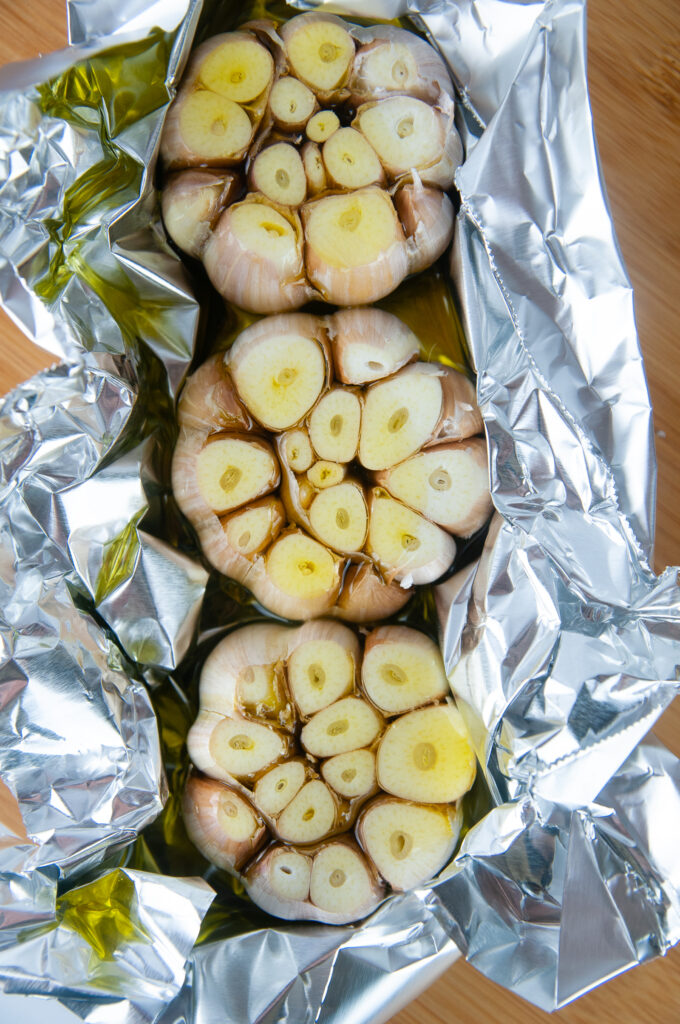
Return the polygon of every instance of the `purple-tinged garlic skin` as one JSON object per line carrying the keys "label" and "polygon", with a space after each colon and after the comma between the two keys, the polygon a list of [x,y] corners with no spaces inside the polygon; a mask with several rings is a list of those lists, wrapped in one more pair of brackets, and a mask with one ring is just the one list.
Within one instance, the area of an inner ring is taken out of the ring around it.
{"label": "purple-tinged garlic skin", "polygon": [[411,274],[416,274],[430,266],[446,251],[453,237],[455,219],[453,206],[446,193],[436,189],[426,188],[419,183],[406,185],[397,191],[394,201],[406,234],[409,254],[409,269]]}
{"label": "purple-tinged garlic skin", "polygon": [[[298,308],[313,297],[313,291],[304,275],[302,232],[297,217],[254,195],[225,209],[205,247],[203,257],[206,270],[214,286],[225,298],[241,308],[264,313],[274,313]],[[243,234],[248,238],[249,244],[244,241]]]}
{"label": "purple-tinged garlic skin", "polygon": [[175,244],[186,253],[196,258],[200,258],[219,213],[233,201],[238,190],[238,177],[232,173],[197,169],[178,172],[168,180],[162,193],[162,213],[166,230]]}
{"label": "purple-tinged garlic skin", "polygon": [[253,857],[266,842],[267,834],[265,823],[242,794],[215,780],[194,775],[188,780],[183,797],[182,813],[190,840],[209,861],[233,874],[238,873]]}
{"label": "purple-tinged garlic skin", "polygon": [[339,380],[348,385],[365,385],[391,375],[417,358],[420,351],[420,344],[417,337],[402,321],[390,314],[379,309],[372,309],[369,317],[363,307],[341,309],[328,318],[335,372]]}

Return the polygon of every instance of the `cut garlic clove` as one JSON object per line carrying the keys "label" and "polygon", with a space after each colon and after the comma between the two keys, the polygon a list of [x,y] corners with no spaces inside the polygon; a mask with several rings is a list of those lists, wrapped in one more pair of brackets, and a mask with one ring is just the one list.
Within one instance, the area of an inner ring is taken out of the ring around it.
{"label": "cut garlic clove", "polygon": [[408,258],[403,231],[390,196],[378,187],[371,186],[343,195],[324,196],[305,205],[302,210],[306,241],[305,260],[309,280],[326,301],[339,305],[357,305],[376,301],[394,290],[408,273]]}
{"label": "cut garlic clove", "polygon": [[399,714],[447,696],[450,690],[439,648],[429,637],[417,630],[401,626],[387,626],[376,629],[367,636],[361,674],[362,688],[371,701],[386,715]]}
{"label": "cut garlic clove", "polygon": [[269,107],[275,123],[282,130],[288,132],[296,132],[302,129],[310,118],[314,114],[317,107],[317,102],[313,92],[299,80],[291,76],[286,76],[277,80],[272,88],[269,98]]}
{"label": "cut garlic clove", "polygon": [[181,250],[194,257],[199,258],[219,213],[229,203],[237,188],[237,176],[226,172],[221,173],[205,170],[186,170],[171,176],[165,184],[161,196],[163,222],[170,238]]}
{"label": "cut garlic clove", "polygon": [[296,429],[281,435],[279,450],[286,464],[294,473],[299,474],[306,472],[314,462],[314,454],[309,436],[304,429]]}
{"label": "cut garlic clove", "polygon": [[355,46],[346,24],[341,19],[325,14],[311,13],[295,17],[284,23],[279,30],[293,74],[323,99],[330,98],[342,88],[347,80],[355,52]]}
{"label": "cut garlic clove", "polygon": [[381,164],[375,152],[361,133],[352,128],[340,128],[331,135],[323,145],[322,155],[328,178],[337,187],[352,190],[376,184],[381,186],[385,181],[385,175]]}
{"label": "cut garlic clove", "polygon": [[452,203],[446,194],[438,189],[424,188],[419,185],[406,185],[396,193],[394,199],[395,205],[408,240],[409,254],[409,269],[412,274],[418,273],[430,266],[444,253],[453,238],[454,228],[454,211]]}
{"label": "cut garlic clove", "polygon": [[267,726],[241,718],[225,718],[212,712],[201,711],[187,737],[187,744],[190,758],[199,769],[212,777],[228,783],[249,781],[270,766],[286,758],[291,750],[291,738]]}
{"label": "cut garlic clove", "polygon": [[242,308],[257,313],[273,313],[302,306],[313,294],[304,276],[301,227],[298,218],[284,207],[277,208],[263,197],[252,195],[227,208],[220,218],[204,250],[203,262],[211,282],[224,298]]}
{"label": "cut garlic clove", "polygon": [[415,34],[392,25],[378,25],[354,29],[354,36],[360,45],[356,55],[349,85],[353,104],[357,106],[366,100],[377,99],[397,92],[414,96],[432,104],[450,105],[453,98],[453,90],[448,70],[443,60],[434,48]]}
{"label": "cut garlic clove", "polygon": [[324,915],[332,915],[332,919],[324,917],[320,918],[338,924],[360,920],[375,909],[384,896],[384,891],[359,849],[353,842],[338,840],[323,847],[314,857],[310,882],[310,900]]}
{"label": "cut garlic clove", "polygon": [[305,784],[297,794],[287,805],[276,820],[276,831],[279,838],[286,842],[303,845],[317,842],[329,836],[337,827],[338,812],[336,800],[328,786],[319,780],[311,780]]}
{"label": "cut garlic clove", "polygon": [[400,464],[376,475],[376,482],[382,486],[395,498],[407,504],[430,520],[458,536],[467,537],[482,527],[488,520],[493,510],[489,488],[487,449],[485,441],[480,438],[471,438],[465,441],[441,444],[418,454]]}
{"label": "cut garlic clove", "polygon": [[340,121],[336,113],[331,110],[320,110],[309,121],[306,127],[306,134],[308,139],[312,142],[318,144],[324,144],[340,127]]}
{"label": "cut garlic clove", "polygon": [[247,112],[237,103],[208,90],[191,91],[184,88],[169,108],[161,141],[161,156],[165,166],[171,169],[176,168],[202,166],[234,166],[244,159],[253,137],[254,129]]}
{"label": "cut garlic clove", "polygon": [[382,717],[365,701],[356,697],[346,697],[316,713],[302,729],[300,740],[305,750],[314,757],[326,758],[370,745],[381,732],[383,725]]}
{"label": "cut garlic clove", "polygon": [[232,514],[221,521],[229,545],[240,555],[252,559],[262,552],[280,533],[286,522],[285,510],[282,503],[278,498],[268,497],[252,503],[244,510]]}
{"label": "cut garlic clove", "polygon": [[303,761],[295,759],[276,766],[260,777],[254,787],[253,798],[258,809],[269,818],[276,818],[293,799],[306,783],[310,773],[308,767]]}
{"label": "cut garlic clove", "polygon": [[189,839],[211,863],[233,873],[238,871],[251,859],[267,838],[266,826],[243,796],[218,781],[193,776],[187,781],[182,804],[183,816]]}
{"label": "cut garlic clove", "polygon": [[419,356],[420,347],[419,341],[413,332],[393,314],[374,308],[352,308],[338,311],[329,318],[329,329],[336,375],[343,383],[359,385],[372,382],[391,375]]}
{"label": "cut garlic clove", "polygon": [[365,749],[361,749],[337,755],[323,762],[321,772],[324,779],[340,796],[349,800],[369,797],[377,790],[375,767],[375,757],[372,751]]}
{"label": "cut garlic clove", "polygon": [[328,359],[322,341],[322,326],[318,318],[304,314],[276,316],[256,323],[241,334],[228,353],[228,364],[237,393],[255,419],[270,430],[279,431],[295,426],[315,404],[326,384],[328,369]]}
{"label": "cut garlic clove", "polygon": [[207,443],[197,455],[195,469],[196,485],[207,506],[219,515],[228,512],[272,491],[280,483],[280,471],[273,449],[263,441],[247,435],[218,435]]}
{"label": "cut garlic clove", "polygon": [[294,644],[287,661],[287,677],[291,694],[303,718],[307,718],[345,696],[353,692],[356,668],[359,661],[359,644],[356,636],[352,631],[337,623],[322,621],[307,622],[295,635]]}
{"label": "cut garlic clove", "polygon": [[327,186],[327,181],[324,164],[319,146],[312,142],[307,142],[303,146],[300,152],[304,168],[307,181],[307,188],[309,196],[315,196],[324,191]]}
{"label": "cut garlic clove", "polygon": [[447,704],[412,711],[394,720],[386,729],[377,752],[377,776],[380,787],[392,795],[419,803],[441,804],[454,802],[471,788],[476,775],[476,759],[462,717],[456,708]]}
{"label": "cut garlic clove", "polygon": [[444,402],[441,369],[431,364],[420,363],[406,368],[388,380],[374,384],[365,392],[358,460],[369,470],[385,469],[402,461],[415,453],[432,438],[440,421]]}
{"label": "cut garlic clove", "polygon": [[377,154],[383,166],[392,179],[396,179],[417,170],[421,176],[429,166],[437,164],[444,155],[446,132],[446,119],[429,104],[413,97],[399,96],[380,101],[368,103],[359,108],[353,124],[365,137]]}
{"label": "cut garlic clove", "polygon": [[391,616],[402,609],[411,596],[411,591],[397,583],[387,583],[378,573],[372,564],[351,565],[345,574],[342,591],[332,612],[347,621],[359,623],[378,621]]}
{"label": "cut garlic clove", "polygon": [[[287,631],[284,627],[268,623],[247,626],[229,634],[217,644],[206,659],[201,672],[199,687],[200,710],[228,717],[238,714],[239,703],[245,695],[243,688],[254,669],[266,669],[268,674],[272,672],[275,666],[285,655],[287,640]],[[251,687],[251,697],[256,700],[256,687]]]}
{"label": "cut garlic clove", "polygon": [[394,890],[402,891],[422,886],[436,876],[453,856],[460,832],[462,815],[456,807],[429,806],[387,798],[378,798],[363,811],[357,826],[357,835],[364,850],[380,874]]}
{"label": "cut garlic clove", "polygon": [[333,487],[342,482],[346,475],[346,467],[339,463],[322,460],[315,463],[307,472],[307,477],[312,487],[319,489],[325,489]]}
{"label": "cut garlic clove", "polygon": [[266,912],[281,918],[293,920],[314,919],[314,909],[308,902],[312,863],[312,856],[279,844],[268,848],[262,857],[249,868],[244,880],[248,894],[254,903]]}
{"label": "cut garlic clove", "polygon": [[309,418],[309,434],[312,445],[320,459],[334,462],[347,463],[352,461],[356,455],[359,441],[361,421],[361,402],[356,393],[346,388],[336,387],[325,394],[314,407]]}
{"label": "cut garlic clove", "polygon": [[224,362],[224,353],[218,353],[200,366],[187,380],[183,388],[178,406],[178,418],[180,427],[201,433],[205,436],[215,430],[234,431],[250,431],[253,425],[251,418],[237,396]]}
{"label": "cut garlic clove", "polygon": [[259,580],[249,578],[249,585],[257,597],[275,613],[291,619],[305,619],[324,614],[333,606],[341,584],[341,571],[343,563],[323,545],[300,531],[293,531],[278,538],[267,552],[263,578]]}
{"label": "cut garlic clove", "polygon": [[366,541],[368,525],[368,513],[363,489],[359,483],[346,482],[322,490],[314,499],[309,510],[309,522],[314,534],[325,544],[342,554],[356,553],[362,550]]}
{"label": "cut garlic clove", "polygon": [[305,170],[300,156],[294,146],[287,143],[279,142],[259,151],[253,162],[250,174],[250,181],[252,189],[260,192],[269,200],[279,205],[297,207],[305,201],[307,189]]}
{"label": "cut garlic clove", "polygon": [[452,565],[456,552],[455,540],[440,528],[406,506],[388,496],[386,492],[376,488],[371,494],[369,501],[369,526],[367,551],[390,578],[419,585],[434,582]]}
{"label": "cut garlic clove", "polygon": [[251,104],[268,90],[274,76],[274,62],[269,50],[250,33],[241,31],[221,34],[213,37],[195,51],[183,83],[185,88],[188,84],[197,86],[238,104]]}

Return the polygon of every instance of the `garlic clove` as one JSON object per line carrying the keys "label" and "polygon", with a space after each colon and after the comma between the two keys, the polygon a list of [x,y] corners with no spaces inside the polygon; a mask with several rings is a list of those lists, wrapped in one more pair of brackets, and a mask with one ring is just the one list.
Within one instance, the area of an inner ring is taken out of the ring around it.
{"label": "garlic clove", "polygon": [[345,478],[347,470],[345,465],[339,463],[321,460],[312,465],[308,470],[306,475],[309,482],[313,488],[321,490],[334,487],[342,482]]}
{"label": "garlic clove", "polygon": [[358,460],[369,470],[385,469],[402,461],[415,453],[432,438],[441,419],[443,406],[442,369],[432,364],[419,363],[411,367],[407,367],[389,379],[372,385],[365,392]]}
{"label": "garlic clove", "polygon": [[303,728],[300,737],[301,744],[308,753],[315,757],[326,758],[370,745],[381,733],[383,726],[383,719],[368,703],[360,698],[350,696],[339,700],[315,714]]}
{"label": "garlic clove", "polygon": [[[425,184],[430,183],[428,168],[437,168],[433,172],[436,177],[442,177],[445,168],[450,169],[451,161],[451,143],[447,141],[451,133],[451,127],[447,118],[429,104],[410,96],[398,96],[364,104],[359,109],[352,125],[362,133],[377,154],[390,179],[395,181],[416,170]],[[452,180],[445,187],[450,187]]]}
{"label": "garlic clove", "polygon": [[200,366],[185,382],[178,405],[178,419],[181,428],[198,432],[206,438],[212,430],[237,431],[248,431],[252,429],[253,423],[247,411],[238,398],[224,361],[224,353],[217,353]]}
{"label": "garlic clove", "polygon": [[313,197],[324,191],[327,187],[327,179],[321,151],[318,145],[312,142],[307,142],[302,147],[300,152],[306,176],[308,194]]}
{"label": "garlic clove", "polygon": [[336,604],[331,613],[347,621],[359,623],[378,621],[392,615],[401,610],[410,598],[412,591],[408,588],[392,582],[388,583],[381,577],[372,564],[364,563],[350,566],[344,576],[343,587]]}
{"label": "garlic clove", "polygon": [[299,307],[312,297],[313,292],[304,277],[301,227],[297,216],[285,207],[278,207],[256,194],[226,208],[204,248],[203,261],[210,280],[223,297],[244,309],[258,313],[271,313]]}
{"label": "garlic clove", "polygon": [[436,876],[453,856],[460,833],[462,814],[457,805],[449,806],[424,805],[386,797],[375,799],[362,813],[357,826],[357,836],[366,854],[380,874],[394,890],[403,891],[424,885]]}
{"label": "garlic clove", "polygon": [[454,706],[446,704],[415,710],[396,719],[385,730],[377,752],[377,778],[382,789],[395,796],[418,803],[435,804],[453,803],[472,787],[476,772],[476,759],[461,715]]}
{"label": "garlic clove", "polygon": [[311,504],[309,511],[309,520],[311,529],[317,538],[329,547],[342,554],[349,554],[361,551],[366,541],[368,526],[368,513],[364,492],[361,485],[351,480],[326,488],[316,495]]}
{"label": "garlic clove", "polygon": [[291,619],[305,619],[325,614],[334,604],[341,585],[343,562],[322,544],[300,531],[293,530],[278,537],[268,551],[261,570],[249,577],[248,584],[257,598],[268,608],[275,613]]}
{"label": "garlic clove", "polygon": [[339,305],[357,305],[376,301],[394,290],[408,272],[408,258],[403,231],[391,199],[382,189],[371,186],[341,195],[327,195],[307,203],[302,209],[306,241],[305,260],[309,280],[327,302]]}
{"label": "garlic clove", "polygon": [[313,409],[309,417],[309,436],[315,451],[320,459],[333,462],[346,463],[351,462],[356,456],[359,441],[361,420],[361,400],[355,392],[345,387],[335,387],[322,396]]}
{"label": "garlic clove", "polygon": [[381,627],[372,631],[366,639],[361,675],[362,688],[374,705],[385,715],[400,714],[449,695],[450,690],[439,648],[431,639],[418,630],[398,625]]}
{"label": "garlic clove", "polygon": [[277,142],[259,151],[252,164],[250,174],[250,182],[252,190],[261,192],[271,202],[285,206],[297,207],[305,201],[307,189],[306,175],[301,157],[294,146],[283,142]]}
{"label": "garlic clove", "polygon": [[406,185],[396,192],[394,201],[408,241],[409,255],[409,269],[412,274],[418,273],[430,266],[444,253],[453,238],[454,228],[454,211],[452,203],[446,194],[438,189],[424,188],[420,185]]}
{"label": "garlic clove", "polygon": [[295,429],[282,434],[279,439],[278,448],[286,466],[295,473],[300,474],[306,472],[312,465],[314,461],[314,454],[309,436],[305,429]]}
{"label": "garlic clove", "polygon": [[329,787],[323,782],[317,779],[313,779],[304,785],[279,815],[276,821],[276,832],[279,839],[286,842],[303,845],[317,842],[329,836],[338,827],[338,810],[337,801]]}
{"label": "garlic clove", "polygon": [[[385,894],[383,889],[358,847],[351,841],[338,840],[324,846],[314,857],[310,881],[310,900],[323,915],[333,915],[332,923],[345,923],[359,920],[375,909]],[[321,920],[331,920],[327,916]]]}
{"label": "garlic clove", "polygon": [[321,772],[324,779],[340,796],[348,800],[366,798],[377,791],[374,753],[367,749],[361,749],[334,756],[323,762]]}
{"label": "garlic clove", "polygon": [[307,137],[310,141],[319,145],[326,142],[340,127],[340,119],[334,111],[330,110],[320,110],[311,118],[307,124],[305,132]]}
{"label": "garlic clove", "polygon": [[208,440],[196,456],[194,471],[196,486],[206,505],[218,515],[231,511],[272,491],[280,483],[280,471],[273,449],[265,442],[250,435],[218,434]]}
{"label": "garlic clove", "polygon": [[221,522],[229,546],[240,555],[252,559],[263,552],[280,533],[286,524],[286,516],[283,504],[277,497],[266,497],[254,502],[250,502],[246,508],[222,518]]}
{"label": "garlic clove", "polygon": [[293,634],[287,662],[287,677],[291,695],[302,717],[307,718],[345,696],[354,692],[356,668],[359,662],[359,645],[356,635],[346,627],[338,623],[321,620],[308,622]]}
{"label": "garlic clove", "polygon": [[369,501],[369,530],[366,550],[389,578],[419,585],[434,582],[448,570],[455,558],[456,546],[454,539],[447,533],[405,505],[392,499],[385,491],[377,488],[372,491]]}
{"label": "garlic clove", "polygon": [[174,243],[187,254],[199,258],[210,234],[213,224],[221,210],[230,203],[238,188],[238,177],[233,173],[204,170],[188,170],[172,175],[165,184],[161,196],[162,214],[166,231]]}
{"label": "garlic clove", "polygon": [[413,33],[392,25],[376,25],[356,28],[352,32],[359,45],[355,58],[349,85],[352,102],[356,107],[366,100],[381,98],[396,93],[409,94],[430,103],[448,107],[453,103],[453,90],[449,72],[444,61],[434,47]]}
{"label": "garlic clove", "polygon": [[384,185],[385,175],[381,164],[375,152],[361,133],[350,127],[344,127],[335,131],[323,145],[322,154],[328,178],[335,187],[352,190],[373,185]]}
{"label": "garlic clove", "polygon": [[389,376],[419,356],[420,347],[419,341],[413,332],[394,315],[376,308],[362,308],[341,309],[329,318],[329,329],[336,375],[343,383],[359,385],[372,382]]}
{"label": "garlic clove", "polygon": [[483,432],[483,420],[477,403],[475,385],[464,375],[450,368],[443,368],[442,384],[444,401],[441,420],[434,441],[443,440],[461,440]]}
{"label": "garlic clove", "polygon": [[193,776],[188,779],[183,798],[182,811],[188,835],[191,841],[210,862],[232,873],[240,871],[266,841],[267,833],[265,824],[242,795],[234,790],[215,780]]}
{"label": "garlic clove", "polygon": [[290,920],[314,919],[314,909],[308,902],[312,863],[312,857],[308,854],[277,844],[268,848],[262,857],[249,867],[244,879],[247,892],[252,901],[263,910],[277,917]]}
{"label": "garlic clove", "polygon": [[252,781],[255,777],[269,767],[286,759],[291,751],[291,738],[269,726],[238,717],[226,718],[213,712],[201,711],[188,733],[187,744],[190,758],[199,769],[214,778],[227,783]]}
{"label": "garlic clove", "polygon": [[407,504],[433,522],[461,537],[467,537],[482,527],[489,519],[493,508],[489,488],[488,463],[486,443],[482,438],[475,437],[459,442],[447,442],[426,450],[387,470],[376,474],[376,482],[383,487],[395,498]]}
{"label": "garlic clove", "polygon": [[257,780],[253,792],[253,800],[259,811],[271,819],[276,818],[288,805],[303,787],[311,775],[310,767],[300,759],[295,759],[276,766],[268,771]]}
{"label": "garlic clove", "polygon": [[334,98],[347,81],[355,51],[355,45],[345,22],[331,15],[316,13],[310,13],[297,16],[284,23],[279,30],[293,74],[310,88],[323,100]]}
{"label": "garlic clove", "polygon": [[227,362],[238,396],[257,421],[270,430],[281,431],[296,426],[312,408],[326,386],[330,360],[325,348],[323,326],[319,318],[306,314],[284,315],[264,320],[252,325],[241,334],[228,353]]}
{"label": "garlic clove", "polygon": [[245,157],[254,135],[254,127],[248,114],[238,103],[205,89],[188,91],[184,86],[168,110],[161,141],[161,157],[167,169],[202,166],[230,167],[239,164]]}
{"label": "garlic clove", "polygon": [[254,670],[263,669],[272,670],[285,655],[287,642],[287,631],[285,627],[272,624],[256,624],[241,628],[229,634],[217,644],[205,661],[201,673],[199,685],[200,710],[228,717],[239,714],[239,705],[247,696],[248,686],[253,691]]}
{"label": "garlic clove", "polygon": [[297,132],[303,129],[306,124],[315,112],[318,106],[314,93],[299,80],[291,76],[285,76],[278,79],[272,88],[269,98],[269,107],[277,127],[286,132]]}

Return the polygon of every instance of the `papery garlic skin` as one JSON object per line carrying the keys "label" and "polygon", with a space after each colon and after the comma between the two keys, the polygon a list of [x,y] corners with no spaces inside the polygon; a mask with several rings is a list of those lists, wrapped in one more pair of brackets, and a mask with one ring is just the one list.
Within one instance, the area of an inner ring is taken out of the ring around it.
{"label": "papery garlic skin", "polygon": [[[453,186],[455,171],[462,159],[462,146],[454,124],[454,92],[444,63],[432,46],[414,34],[390,25],[363,29],[321,11],[294,16],[274,32],[271,24],[255,22],[205,42],[194,52],[177,96],[169,109],[161,143],[161,158],[166,171],[214,168],[233,171],[236,181],[248,182],[223,196],[218,208],[196,195],[169,195],[164,201],[167,230],[181,249],[203,259],[213,285],[227,301],[254,313],[268,313],[296,309],[311,299],[352,306],[376,301],[393,291],[409,274],[419,272],[440,257],[452,238],[452,208],[443,193]],[[397,193],[414,183],[439,194],[415,199],[409,192]],[[264,204],[269,210],[252,209],[251,202]]]}
{"label": "papery garlic skin", "polygon": [[213,224],[222,209],[229,204],[237,189],[237,177],[233,173],[204,170],[188,170],[180,172],[169,179],[162,193],[162,214],[166,230],[175,244],[186,253],[196,258],[200,257],[211,232]]}

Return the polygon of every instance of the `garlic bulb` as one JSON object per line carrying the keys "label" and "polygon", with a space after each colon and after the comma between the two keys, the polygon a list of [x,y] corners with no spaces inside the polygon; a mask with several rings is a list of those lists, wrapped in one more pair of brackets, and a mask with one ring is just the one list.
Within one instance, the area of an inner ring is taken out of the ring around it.
{"label": "garlic bulb", "polygon": [[433,582],[450,569],[457,551],[453,534],[467,536],[482,526],[490,512],[485,442],[475,435],[483,426],[470,381],[441,363],[412,362],[419,352],[418,338],[392,314],[369,308],[352,308],[325,318],[304,313],[282,314],[255,322],[239,335],[227,353],[213,357],[189,379],[179,405],[180,433],[173,460],[173,488],[178,504],[194,526],[205,555],[217,569],[248,587],[260,603],[282,617],[302,620],[323,614],[360,622],[376,621],[402,609],[415,585]]}
{"label": "garlic bulb", "polygon": [[[187,181],[182,189],[171,175],[163,202],[167,231],[181,249],[203,259],[212,284],[226,300],[257,314],[297,309],[313,298],[351,307],[376,301],[390,293],[407,277],[434,262],[450,241],[453,228],[452,208],[442,191],[451,188],[463,151],[454,123],[453,90],[442,59],[429,44],[412,33],[387,25],[365,30],[321,11],[294,16],[276,31],[270,22],[251,22],[234,32],[216,36],[197,47],[169,113],[161,143],[161,158],[166,171],[194,169],[203,176],[213,167],[233,184],[219,195]],[[437,194],[413,195],[409,189],[415,184]]]}
{"label": "garlic bulb", "polygon": [[442,657],[434,641],[413,628],[391,626],[374,629],[363,642],[355,631],[333,621],[311,621],[298,628],[259,623],[235,630],[219,642],[204,663],[199,682],[200,711],[187,739],[191,758],[209,777],[190,776],[182,809],[190,838],[213,863],[241,877],[252,900],[263,909],[282,918],[342,923],[358,920],[376,908],[390,889],[399,891],[429,882],[453,856],[463,819],[459,799],[475,780],[475,757],[460,714],[451,701]]}

